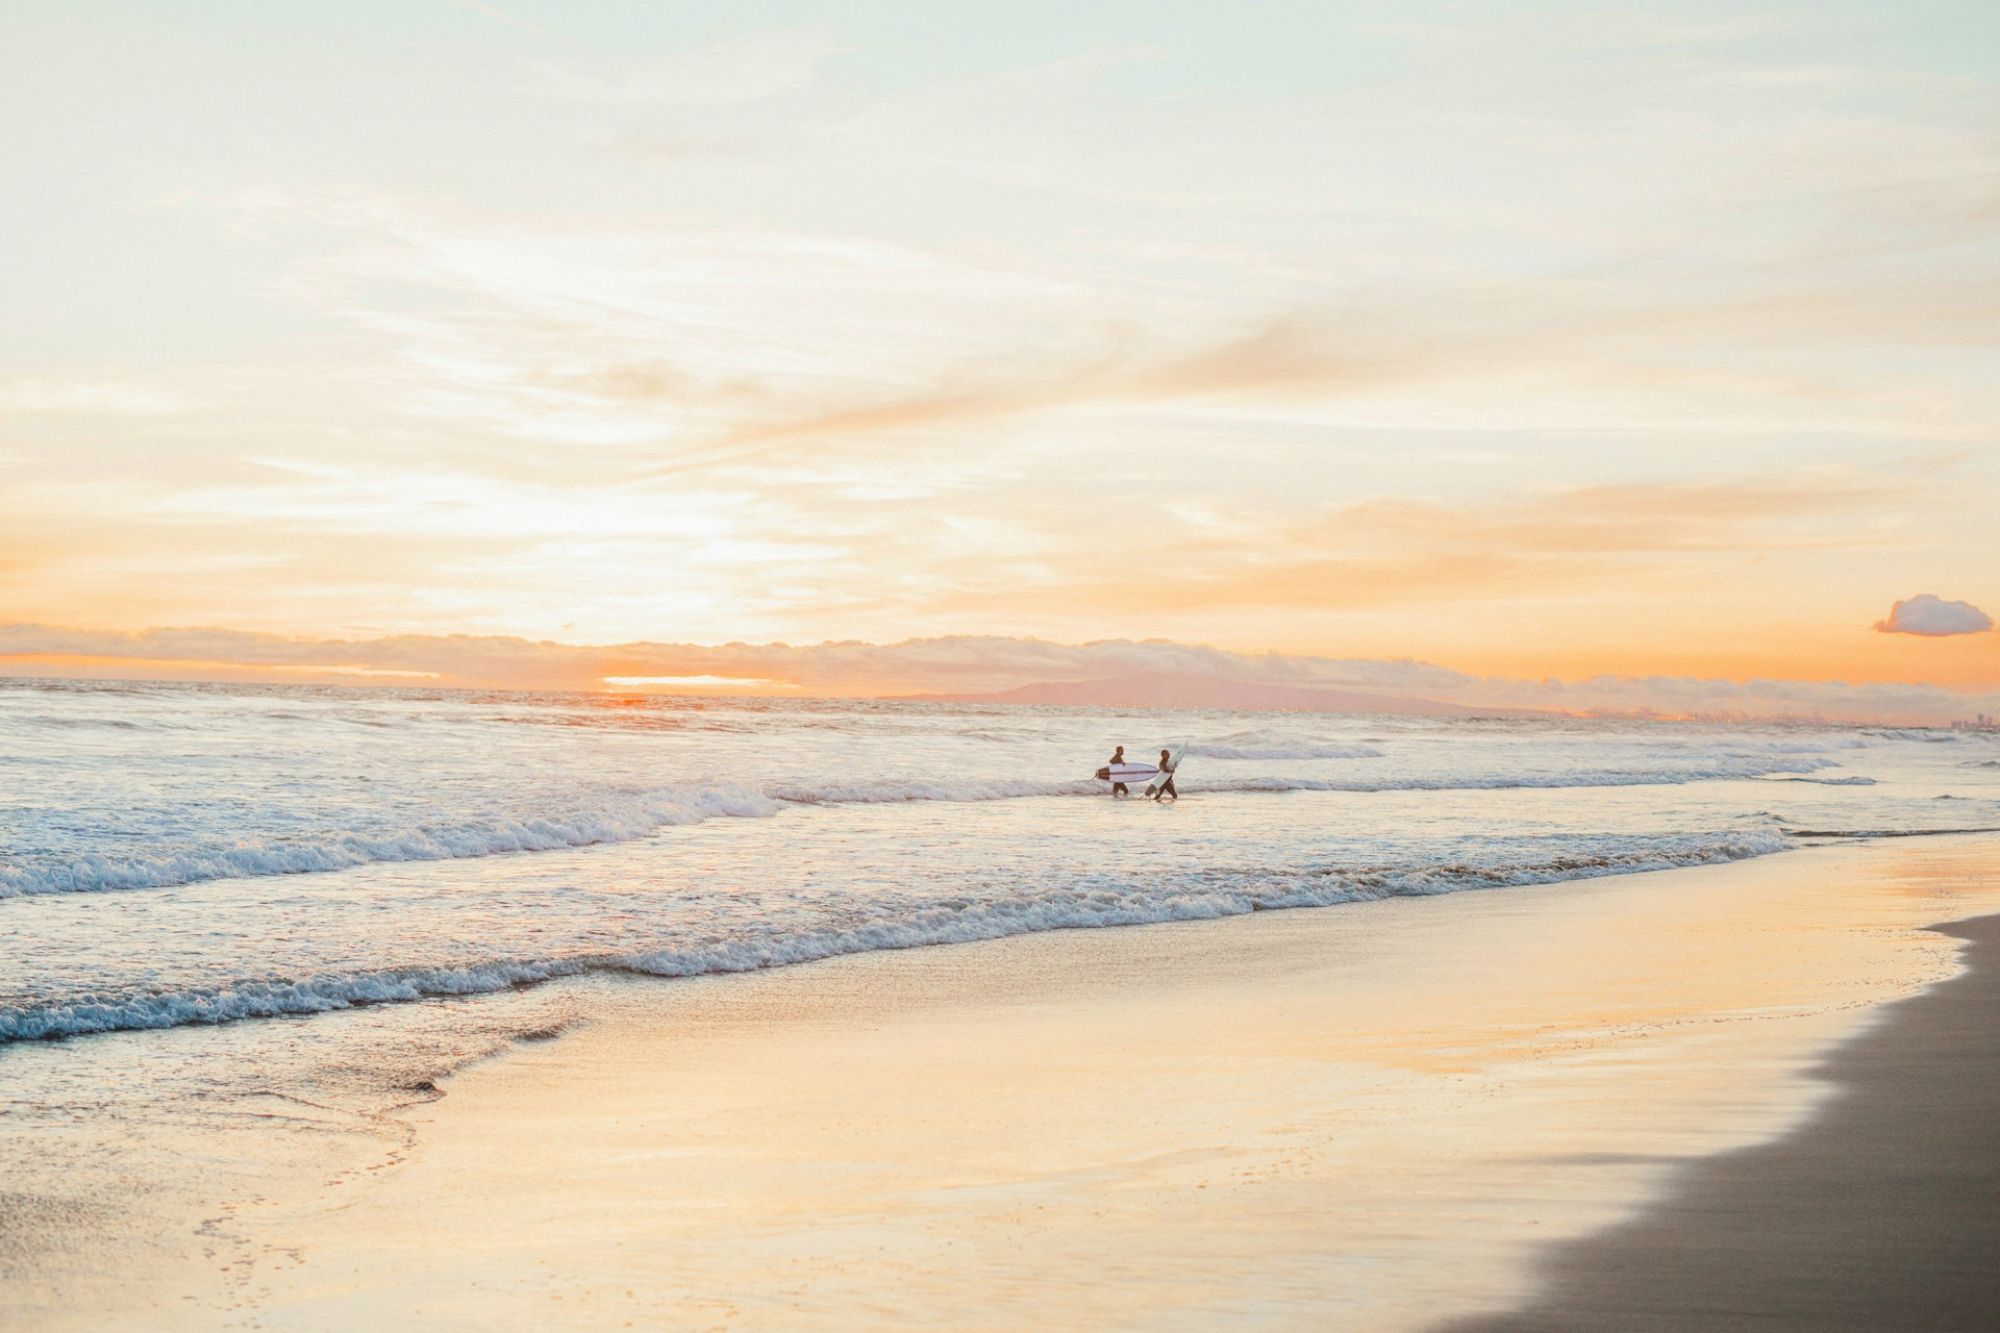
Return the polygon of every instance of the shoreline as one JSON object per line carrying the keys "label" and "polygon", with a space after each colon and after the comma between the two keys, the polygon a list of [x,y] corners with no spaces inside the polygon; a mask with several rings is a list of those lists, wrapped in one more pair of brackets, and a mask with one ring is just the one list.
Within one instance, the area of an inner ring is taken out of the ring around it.
{"label": "shoreline", "polygon": [[2000,1316],[2000,1042],[1993,1037],[2000,1012],[2000,915],[1983,915],[1927,928],[1967,942],[1961,974],[1883,1008],[1876,1023],[1835,1048],[1812,1074],[1834,1090],[1826,1105],[1802,1127],[1775,1140],[1701,1160],[1677,1174],[1670,1193],[1630,1222],[1560,1249],[1539,1267],[1544,1293],[1521,1311],[1451,1324],[1448,1333],[1551,1333],[1616,1328],[1638,1333],[1691,1333],[1695,1330],[1850,1330],[1854,1333],[1986,1328]]}
{"label": "shoreline", "polygon": [[1412,1329],[1525,1299],[1549,1242],[1590,1236],[1663,1194],[1680,1165],[1795,1130],[1825,1099],[1806,1071],[1883,1002],[1958,971],[1956,942],[1925,932],[1938,903],[1909,889],[1984,877],[1965,905],[2000,907],[1991,843],[1858,848],[1590,882],[1124,931],[1070,933],[850,959],[671,991],[611,986],[595,1027],[465,1072],[438,1103],[413,1111],[410,1159],[339,1202],[245,1222],[296,1243],[303,1262],[273,1261],[250,1305],[267,1325],[311,1330],[409,1314],[451,1328],[527,1320],[817,1327],[928,1321],[957,1326],[1245,1323]]}
{"label": "shoreline", "polygon": [[645,1326],[822,1327],[925,1322],[956,1327],[1249,1326],[1419,1329],[1531,1302],[1547,1259],[1670,1198],[1688,1167],[1808,1125],[1829,1095],[1812,1068],[1892,1002],[1962,971],[1958,942],[1923,929],[1938,918],[2000,911],[2000,839],[1962,837],[1803,849],[1797,855],[1501,890],[863,954],[770,971],[671,981],[596,976],[570,982],[587,1024],[461,1068],[438,1100],[397,1112],[408,1140],[389,1169],[286,1175],[227,1205],[220,1226],[228,1279],[188,1266],[141,1275],[31,1327],[248,1327],[305,1330],[416,1322],[439,1328]]}

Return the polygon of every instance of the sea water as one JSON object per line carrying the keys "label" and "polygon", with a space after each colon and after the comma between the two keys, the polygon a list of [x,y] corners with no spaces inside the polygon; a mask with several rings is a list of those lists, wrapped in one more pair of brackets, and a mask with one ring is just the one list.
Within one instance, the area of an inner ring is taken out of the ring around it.
{"label": "sea water", "polygon": [[[678,978],[805,963],[843,953],[949,944],[1044,930],[1137,925],[1581,879],[1775,854],[1818,839],[2000,827],[2000,743],[1980,733],[1815,726],[1217,712],[13,680],[0,683],[0,1132],[10,1156],[0,1269],[34,1203],[75,1197],[91,1171],[143,1181],[145,1164],[112,1159],[145,1125],[231,1123],[275,1101],[328,1116],[370,1116],[506,1042],[586,1019],[606,980],[671,988]],[[1118,800],[1089,776],[1121,744],[1136,758],[1182,748],[1178,803]]]}

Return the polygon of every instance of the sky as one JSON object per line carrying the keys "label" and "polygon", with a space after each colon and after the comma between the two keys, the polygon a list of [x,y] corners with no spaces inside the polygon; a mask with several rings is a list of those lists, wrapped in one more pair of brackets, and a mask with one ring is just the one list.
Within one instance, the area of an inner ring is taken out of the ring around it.
{"label": "sky", "polygon": [[[1344,680],[1404,663],[1414,690],[1452,679],[1682,708],[1692,681],[1718,697],[1760,681],[2000,692],[2000,283],[2000,9],[1983,0],[1804,4],[770,4],[9,0],[0,25],[0,669],[575,685],[614,675],[854,692],[1006,685],[1101,666],[1083,646],[1164,641],[1244,671]],[[811,644],[916,645],[831,666]],[[735,643],[806,646],[725,663],[713,650]]]}

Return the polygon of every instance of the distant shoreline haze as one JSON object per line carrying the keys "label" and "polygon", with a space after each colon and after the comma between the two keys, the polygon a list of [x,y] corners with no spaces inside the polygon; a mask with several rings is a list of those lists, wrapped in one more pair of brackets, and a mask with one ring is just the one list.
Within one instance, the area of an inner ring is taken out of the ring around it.
{"label": "distant shoreline haze", "polygon": [[1782,720],[1944,727],[2000,712],[2000,691],[1957,691],[1934,684],[1886,681],[1853,682],[1606,674],[1570,679],[1479,676],[1424,661],[1237,652],[1157,640],[1107,640],[1073,645],[1009,636],[945,636],[882,644],[846,641],[809,645],[636,642],[603,647],[504,636],[406,635],[359,639],[317,639],[218,629],[161,629],[130,633],[0,625],[0,677],[241,683],[849,699],[1133,708],[1213,708],[1450,716],[1621,716],[1700,720]]}

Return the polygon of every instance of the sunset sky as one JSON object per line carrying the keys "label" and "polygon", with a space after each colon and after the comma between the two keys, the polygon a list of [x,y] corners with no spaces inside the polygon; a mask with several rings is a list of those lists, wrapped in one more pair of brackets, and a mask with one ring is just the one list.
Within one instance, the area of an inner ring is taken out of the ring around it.
{"label": "sunset sky", "polygon": [[[691,4],[452,0],[289,4],[9,0],[0,49],[0,672],[110,671],[153,660],[257,674],[278,662],[491,683],[576,683],[577,673],[464,667],[465,643],[355,649],[390,636],[494,636],[582,645],[1150,639],[1315,660],[1411,659],[1466,678],[1753,677],[1999,691],[2000,520],[2000,9],[1989,0],[1803,4]],[[586,668],[811,687],[932,689],[918,652],[840,676],[690,651]],[[1971,605],[1910,634],[1890,608],[1921,594]],[[982,688],[1090,667],[1081,660],[978,675]]]}

